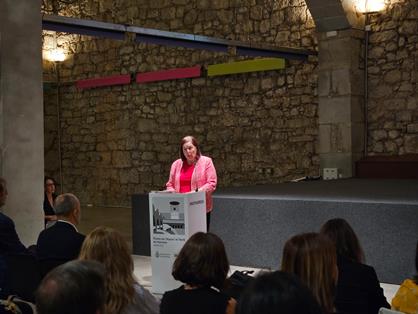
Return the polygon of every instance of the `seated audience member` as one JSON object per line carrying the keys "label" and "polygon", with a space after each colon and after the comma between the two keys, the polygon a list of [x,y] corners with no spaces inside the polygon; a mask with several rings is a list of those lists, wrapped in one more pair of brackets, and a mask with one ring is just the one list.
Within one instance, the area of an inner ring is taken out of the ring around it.
{"label": "seated audience member", "polygon": [[[0,255],[11,253],[28,253],[27,249],[21,242],[16,231],[14,221],[10,218],[4,214],[0,211]],[[6,182],[4,178],[0,177],[0,209],[4,206],[6,202],[8,194]]]}
{"label": "seated audience member", "polygon": [[286,272],[295,274],[312,292],[325,314],[335,313],[334,300],[335,285],[337,281],[338,271],[337,269],[335,248],[332,242],[325,236],[317,233],[307,233],[297,235],[289,239],[285,244],[283,251],[281,270]]}
{"label": "seated audience member", "polygon": [[287,314],[294,314],[298,313],[305,314],[322,314],[321,308],[311,292],[295,275],[279,271],[264,273],[260,275],[245,288],[237,305],[237,314],[270,314],[274,313]]}
{"label": "seated audience member", "polygon": [[418,243],[417,241],[416,250],[415,264],[416,270],[416,274],[414,279],[406,279],[401,285],[395,296],[392,300],[392,309],[405,313],[410,314],[418,314]]}
{"label": "seated audience member", "polygon": [[59,266],[48,273],[41,283],[36,294],[36,306],[38,314],[104,314],[105,291],[104,286],[104,268],[100,263],[92,261],[80,261],[71,261]]}
{"label": "seated audience member", "polygon": [[342,314],[377,314],[381,307],[390,308],[388,304],[379,283],[375,270],[370,266],[363,264],[364,258],[364,254],[359,241],[355,233],[346,220],[338,218],[329,220],[323,225],[320,232],[329,238],[335,244],[337,255],[338,279],[336,292],[335,303],[338,312]]}
{"label": "seated audience member", "polygon": [[211,233],[198,232],[191,236],[184,245],[180,251],[173,265],[172,276],[185,284],[174,290],[168,291],[164,294],[161,303],[160,314],[193,314],[197,313],[204,314],[217,314],[234,313],[235,309],[236,301],[223,294],[219,291],[224,285],[229,268],[229,265],[223,242],[219,237]]}
{"label": "seated audience member", "polygon": [[126,242],[120,233],[113,229],[105,227],[97,227],[91,233],[87,235],[81,249],[80,256],[80,260],[94,260],[103,264],[105,269],[105,283],[106,297],[105,312],[110,314],[129,314],[133,313],[144,314],[155,314],[159,313],[159,301],[147,290],[140,285],[134,277],[133,272],[134,268],[133,261]]}
{"label": "seated audience member", "polygon": [[57,219],[53,205],[55,200],[57,196],[55,193],[55,184],[56,186],[55,180],[51,177],[45,176],[44,181],[44,198],[43,207],[45,218],[45,227],[47,227],[53,224]]}
{"label": "seated audience member", "polygon": [[27,249],[21,242],[16,231],[14,221],[1,211],[6,202],[8,194],[6,180],[0,176],[0,297],[5,297],[8,293],[7,264],[3,256],[7,254],[13,254],[28,253]]}
{"label": "seated audience member", "polygon": [[54,206],[58,221],[52,226],[42,231],[38,237],[37,246],[37,255],[39,259],[53,258],[65,260],[70,260],[78,258],[81,246],[84,240],[85,236],[79,233],[76,227],[78,225],[80,218],[80,203],[77,197],[72,194],[69,193],[60,195],[56,198]]}

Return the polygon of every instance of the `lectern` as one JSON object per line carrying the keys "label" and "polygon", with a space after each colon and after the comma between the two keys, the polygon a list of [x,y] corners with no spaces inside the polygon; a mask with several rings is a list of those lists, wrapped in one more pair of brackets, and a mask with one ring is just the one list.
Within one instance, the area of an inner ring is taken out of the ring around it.
{"label": "lectern", "polygon": [[152,292],[161,294],[168,290],[179,287],[181,283],[175,280],[171,275],[173,263],[183,245],[188,238],[195,233],[201,231],[206,232],[206,204],[204,192],[178,193],[170,193],[164,192],[149,192],[150,229],[151,251],[152,279]]}

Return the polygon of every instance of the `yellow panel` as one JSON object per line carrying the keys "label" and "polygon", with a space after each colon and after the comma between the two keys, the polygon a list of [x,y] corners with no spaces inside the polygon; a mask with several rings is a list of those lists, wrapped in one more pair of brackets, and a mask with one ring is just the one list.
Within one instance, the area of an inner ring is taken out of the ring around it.
{"label": "yellow panel", "polygon": [[224,75],[242,73],[251,72],[272,70],[283,69],[285,66],[285,60],[282,58],[266,58],[262,59],[258,59],[250,60],[219,64],[209,65],[207,69],[207,76],[213,76]]}

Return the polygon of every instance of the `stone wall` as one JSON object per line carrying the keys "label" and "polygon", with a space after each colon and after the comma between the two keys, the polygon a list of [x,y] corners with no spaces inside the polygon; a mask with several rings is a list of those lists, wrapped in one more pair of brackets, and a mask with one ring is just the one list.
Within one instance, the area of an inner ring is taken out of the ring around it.
{"label": "stone wall", "polygon": [[[284,70],[215,77],[204,77],[140,85],[136,84],[79,91],[71,84],[63,85],[60,92],[63,181],[64,190],[76,193],[84,203],[111,205],[130,205],[130,194],[162,188],[167,180],[171,162],[178,157],[178,145],[181,138],[188,134],[196,135],[201,145],[203,153],[212,157],[218,172],[219,186],[242,185],[279,182],[302,176],[318,174],[319,162],[316,150],[317,136],[316,57],[307,62],[288,61]],[[316,45],[312,21],[303,1],[187,1],[183,0],[163,1],[89,1],[80,6],[72,7],[69,15],[116,23],[127,23],[145,27],[281,46],[310,49],[315,49]],[[149,71],[197,65],[204,65],[240,60],[234,55],[187,49],[134,43],[131,38],[121,41],[80,36],[74,36],[68,45],[73,54],[60,67],[61,81],[66,82],[89,77]],[[46,112],[53,112],[54,101],[45,97]],[[68,12],[62,6],[60,14]]]}
{"label": "stone wall", "polygon": [[[57,44],[70,50],[70,58],[60,65],[61,86],[60,93],[63,178],[64,190],[78,194],[84,203],[111,205],[130,205],[130,194],[162,188],[167,178],[171,162],[178,156],[178,142],[185,134],[194,134],[200,142],[204,153],[213,157],[218,173],[220,186],[256,184],[280,182],[306,175],[317,175],[319,171],[318,140],[317,57],[310,58],[308,62],[287,61],[285,70],[216,77],[205,77],[140,85],[134,83],[129,86],[100,88],[82,91],[75,88],[72,82],[79,79],[116,74],[124,74],[198,65],[205,65],[240,60],[232,51],[226,54],[180,48],[134,43],[132,36],[120,41],[73,35],[58,34]],[[312,20],[304,2],[300,0],[274,1],[240,1],[228,0],[204,1],[168,0],[140,1],[128,0],[78,1],[71,5],[55,0],[48,0],[44,5],[45,12],[115,23],[204,35],[247,42],[317,50],[317,41]],[[394,155],[418,152],[417,55],[418,0],[396,0],[384,12],[371,14],[371,27],[368,66],[369,76],[368,153],[372,155]],[[45,93],[46,172],[58,176],[58,165],[52,156],[57,155],[56,124],[53,116],[56,111],[56,92],[52,88]],[[44,63],[45,76],[49,76],[51,68]]]}
{"label": "stone wall", "polygon": [[59,170],[60,166],[59,161],[60,160],[59,153],[58,143],[59,139],[58,134],[58,116],[57,114],[58,110],[57,106],[58,98],[58,94],[57,85],[55,81],[44,81],[44,128],[45,132],[44,139],[45,171],[45,175],[51,176],[60,182],[60,174]]}
{"label": "stone wall", "polygon": [[400,0],[388,7],[386,11],[371,15],[371,23],[372,29],[370,37],[369,56],[369,142],[368,149],[370,155],[395,155],[411,153],[418,154],[418,94],[417,90],[418,54],[418,0]]}

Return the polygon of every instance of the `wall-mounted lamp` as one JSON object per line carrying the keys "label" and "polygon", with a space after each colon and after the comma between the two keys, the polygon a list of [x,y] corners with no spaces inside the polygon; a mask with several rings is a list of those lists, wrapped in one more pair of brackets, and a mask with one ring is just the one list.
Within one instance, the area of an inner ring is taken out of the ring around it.
{"label": "wall-mounted lamp", "polygon": [[384,0],[358,0],[356,5],[357,9],[360,13],[376,13],[381,11],[385,9],[386,5],[386,1]]}
{"label": "wall-mounted lamp", "polygon": [[51,34],[45,33],[43,47],[43,57],[44,59],[55,63],[56,62],[61,62],[67,59],[67,55],[65,51],[62,47],[58,45],[58,41],[57,34],[55,33]]}
{"label": "wall-mounted lamp", "polygon": [[54,62],[61,62],[65,60],[66,59],[66,55],[63,49],[61,48],[56,47],[56,48],[51,49],[44,52],[44,58],[49,61]]}
{"label": "wall-mounted lamp", "polygon": [[63,193],[64,189],[64,185],[62,169],[62,152],[61,145],[62,147],[61,138],[61,117],[60,110],[61,112],[60,95],[60,63],[66,60],[67,56],[64,49],[58,46],[57,34],[55,33],[52,34],[44,33],[43,52],[43,59],[52,62],[52,69],[55,74],[56,84],[56,99],[57,121],[58,152],[59,166],[59,173],[61,193]]}

